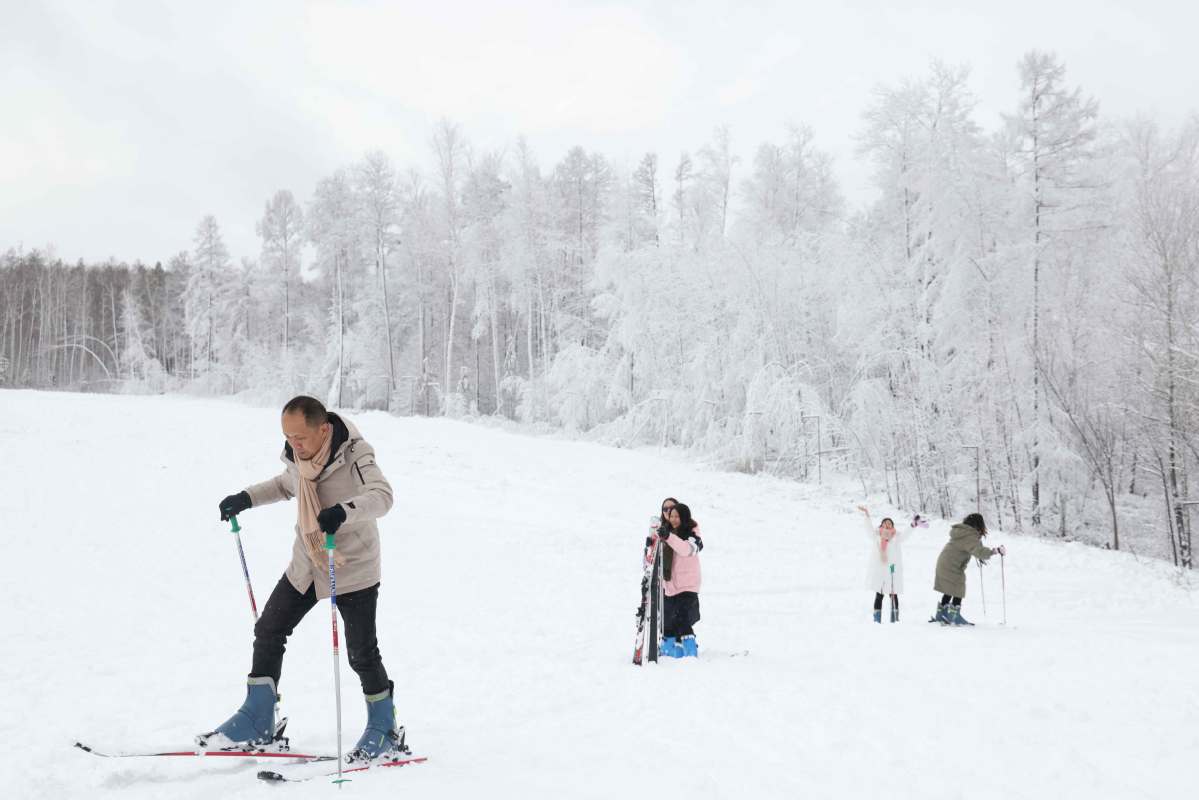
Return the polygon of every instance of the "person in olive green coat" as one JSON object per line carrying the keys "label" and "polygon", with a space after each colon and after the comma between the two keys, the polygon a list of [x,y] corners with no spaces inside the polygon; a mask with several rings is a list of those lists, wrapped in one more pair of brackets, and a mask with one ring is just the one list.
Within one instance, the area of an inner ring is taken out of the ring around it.
{"label": "person in olive green coat", "polygon": [[982,538],[988,534],[982,514],[972,513],[960,523],[951,526],[950,539],[943,548],[938,558],[934,586],[935,591],[942,593],[942,599],[931,622],[939,622],[946,625],[973,625],[961,616],[960,607],[962,599],[966,593],[966,569],[972,556],[985,563],[997,551],[1001,556],[1007,552],[1002,545],[993,549],[982,544]]}

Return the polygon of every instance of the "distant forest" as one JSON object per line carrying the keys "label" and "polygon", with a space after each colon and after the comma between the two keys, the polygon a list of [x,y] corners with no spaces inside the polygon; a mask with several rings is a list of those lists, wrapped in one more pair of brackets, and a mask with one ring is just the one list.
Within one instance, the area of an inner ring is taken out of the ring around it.
{"label": "distant forest", "polygon": [[190,246],[156,264],[66,264],[42,252],[13,250],[0,257],[0,385],[78,391],[241,393],[279,399],[304,390],[341,407],[460,417],[492,415],[618,444],[670,444],[721,467],[814,480],[833,472],[853,476],[900,507],[954,518],[979,507],[994,527],[1129,549],[1191,567],[1199,444],[1199,118],[1167,131],[1151,120],[1106,120],[1053,55],[1030,51],[1018,65],[1019,105],[986,129],[976,120],[967,69],[934,64],[925,76],[878,88],[862,117],[858,152],[874,166],[879,198],[869,209],[847,210],[828,156],[813,145],[813,129],[796,124],[782,141],[761,143],[750,164],[733,156],[731,128],[719,127],[701,149],[662,161],[654,151],[626,164],[577,146],[546,172],[523,140],[502,151],[476,151],[458,126],[444,121],[432,133],[428,163],[400,166],[378,151],[324,178],[304,203],[284,189],[268,193],[258,225],[261,252],[234,260],[213,215],[200,220]]}

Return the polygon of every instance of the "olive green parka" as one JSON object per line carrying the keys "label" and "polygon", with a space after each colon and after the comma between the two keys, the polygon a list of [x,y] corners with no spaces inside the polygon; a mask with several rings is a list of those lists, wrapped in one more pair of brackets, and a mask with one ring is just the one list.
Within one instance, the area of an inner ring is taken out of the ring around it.
{"label": "olive green parka", "polygon": [[963,523],[957,523],[950,528],[950,539],[943,548],[937,560],[934,588],[937,592],[959,598],[966,597],[966,569],[972,556],[985,563],[996,552],[982,544],[980,531]]}

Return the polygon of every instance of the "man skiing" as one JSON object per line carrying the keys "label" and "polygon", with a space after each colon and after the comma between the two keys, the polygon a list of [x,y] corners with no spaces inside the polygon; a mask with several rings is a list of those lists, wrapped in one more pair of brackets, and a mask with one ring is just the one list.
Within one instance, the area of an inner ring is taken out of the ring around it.
{"label": "man skiing", "polygon": [[403,732],[395,724],[393,689],[379,652],[376,635],[376,610],[381,571],[377,518],[387,513],[393,502],[392,490],[375,459],[375,452],[352,423],[329,411],[313,397],[297,396],[284,405],[281,425],[286,440],[281,458],[286,468],[278,476],[223,499],[218,506],[223,521],[252,508],[297,497],[298,517],[291,561],[272,593],[255,626],[252,663],[245,702],[230,718],[212,731],[196,738],[200,746],[212,748],[237,744],[268,745],[282,735],[282,726],[275,723],[278,687],[287,638],[309,610],[331,594],[324,534],[335,534],[337,604],[344,622],[349,664],[359,676],[367,705],[367,727],[347,759],[363,762],[403,750]]}

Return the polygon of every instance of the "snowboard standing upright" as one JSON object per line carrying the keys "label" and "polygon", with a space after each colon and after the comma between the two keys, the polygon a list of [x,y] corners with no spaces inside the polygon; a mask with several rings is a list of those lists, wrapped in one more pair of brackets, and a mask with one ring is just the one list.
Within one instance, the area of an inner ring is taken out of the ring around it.
{"label": "snowboard standing upright", "polygon": [[[646,541],[643,557],[643,575],[641,583],[641,601],[636,614],[637,623],[633,661],[634,665],[643,665],[643,655],[653,662],[657,663],[659,644],[662,635],[663,599],[661,544],[656,532],[657,518],[651,524],[651,532]],[[647,628],[648,626],[648,648],[647,646]]]}

